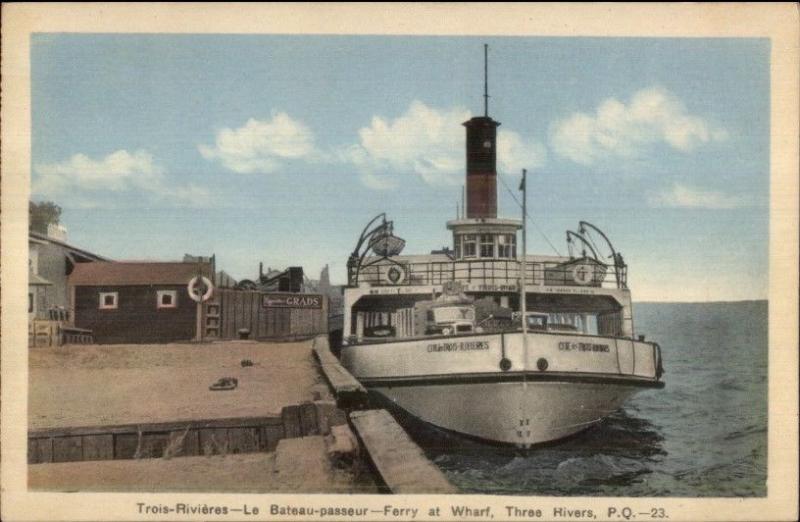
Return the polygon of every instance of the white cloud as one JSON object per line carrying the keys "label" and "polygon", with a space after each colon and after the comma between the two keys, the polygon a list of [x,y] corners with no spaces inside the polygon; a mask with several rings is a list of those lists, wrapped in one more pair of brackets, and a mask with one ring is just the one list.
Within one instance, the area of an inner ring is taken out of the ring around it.
{"label": "white cloud", "polygon": [[235,172],[247,174],[254,173],[271,173],[279,170],[285,161],[302,158],[309,158],[317,154],[314,143],[314,136],[311,130],[303,123],[292,118],[284,112],[275,112],[270,120],[249,119],[244,125],[236,129],[224,128],[217,132],[214,146],[199,145],[198,149],[206,160],[218,160],[227,169]]}
{"label": "white cloud", "polygon": [[362,174],[362,181],[371,188],[388,188],[396,184],[397,173],[414,173],[430,184],[452,184],[456,182],[455,174],[464,167],[463,151],[459,155],[459,148],[463,148],[463,128],[460,124],[470,118],[469,111],[460,107],[438,110],[418,101],[413,101],[405,113],[393,120],[388,121],[380,116],[373,117],[370,126],[358,130],[359,142],[344,150],[343,159],[354,164]]}
{"label": "white cloud", "polygon": [[534,140],[526,140],[516,132],[505,130],[499,130],[497,140],[497,159],[500,171],[515,174],[519,174],[523,168],[530,170],[536,169],[544,165],[547,157],[546,148],[540,143]]}
{"label": "white cloud", "polygon": [[[392,120],[379,116],[374,116],[369,126],[359,129],[359,141],[345,149],[339,156],[342,161],[355,165],[361,175],[362,182],[370,188],[384,189],[396,186],[401,176],[411,174],[419,176],[424,182],[433,185],[457,185],[463,182],[465,163],[465,130],[461,124],[472,116],[468,110],[462,107],[439,109],[431,107],[420,101],[413,101],[405,113]],[[513,131],[501,130],[498,134],[498,159],[501,169],[518,170],[524,167],[532,169],[541,165],[545,156],[544,147],[534,141],[526,140]]]}
{"label": "white cloud", "polygon": [[70,197],[76,205],[83,207],[103,206],[102,202],[93,197],[92,193],[105,191],[116,192],[137,191],[146,193],[152,198],[169,202],[175,206],[206,206],[211,200],[210,193],[207,188],[192,184],[181,186],[171,186],[166,183],[164,168],[155,162],[151,154],[143,150],[139,150],[132,153],[125,150],[118,150],[100,159],[94,159],[84,154],[74,154],[68,159],[60,162],[35,165],[36,175],[33,180],[33,192],[38,195],[55,198]]}
{"label": "white cloud", "polygon": [[741,198],[723,193],[690,187],[676,182],[672,187],[657,194],[650,197],[649,202],[652,206],[666,207],[689,208],[720,209],[728,209],[740,207],[744,204]]}
{"label": "white cloud", "polygon": [[37,165],[35,169],[39,176],[34,189],[50,191],[61,191],[70,187],[81,189],[118,191],[127,190],[133,187],[146,187],[162,176],[163,168],[156,164],[148,152],[141,150],[131,153],[125,150],[118,150],[97,161],[84,154],[75,154],[65,161],[54,163]]}
{"label": "white cloud", "polygon": [[727,139],[727,132],[698,116],[690,114],[684,103],[667,90],[659,87],[652,87],[635,92],[627,105],[613,98],[603,101],[593,114],[579,112],[557,122],[551,127],[551,144],[556,153],[577,163],[588,165],[607,159],[622,159],[638,157],[654,144],[663,143],[680,152],[689,152],[700,144]]}
{"label": "white cloud", "polygon": [[[270,120],[262,121],[250,118],[243,126],[235,129],[223,128],[217,132],[214,146],[200,145],[198,149],[203,157],[210,161],[219,161],[226,169],[240,173],[271,173],[279,170],[292,160],[343,164],[355,167],[363,184],[372,189],[381,190],[397,186],[403,176],[416,175],[430,185],[457,185],[463,182],[465,163],[465,132],[462,124],[472,116],[463,106],[440,109],[431,107],[420,101],[413,101],[402,115],[392,119],[376,115],[366,127],[359,128],[357,141],[335,152],[320,150],[315,144],[314,133],[303,123],[293,119],[284,112],[275,112]],[[498,134],[498,159],[501,170],[519,171],[522,167],[532,169],[541,165],[546,155],[544,147],[535,141],[523,139],[518,133],[502,129]]]}

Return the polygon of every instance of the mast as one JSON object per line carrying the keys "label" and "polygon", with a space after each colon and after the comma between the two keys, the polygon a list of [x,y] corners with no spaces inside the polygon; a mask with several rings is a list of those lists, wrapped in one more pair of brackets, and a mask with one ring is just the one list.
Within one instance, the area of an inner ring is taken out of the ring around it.
{"label": "mast", "polygon": [[[527,194],[526,179],[527,173],[526,169],[522,169],[522,179],[520,189],[522,192],[522,247],[520,269],[520,308],[522,319],[523,351],[523,372],[526,370],[528,358],[528,349],[526,307],[526,270],[527,266],[526,253],[527,209],[527,203],[526,192]],[[527,382],[523,378],[523,386],[527,388]]]}
{"label": "mast", "polygon": [[485,57],[484,64],[484,106],[485,110],[484,113],[484,117],[488,117],[488,97],[489,99],[488,90],[488,44],[484,44],[484,53]]}

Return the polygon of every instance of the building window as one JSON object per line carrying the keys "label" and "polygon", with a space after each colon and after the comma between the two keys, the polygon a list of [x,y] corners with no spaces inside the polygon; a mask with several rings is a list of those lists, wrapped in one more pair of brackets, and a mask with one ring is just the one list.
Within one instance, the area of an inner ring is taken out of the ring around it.
{"label": "building window", "polygon": [[157,308],[161,309],[164,308],[177,308],[177,291],[173,290],[169,290],[167,291],[157,291]]}
{"label": "building window", "polygon": [[477,241],[477,236],[473,234],[467,234],[463,236],[463,254],[465,258],[472,257],[476,257],[477,247],[476,245]]}
{"label": "building window", "polygon": [[99,309],[118,309],[118,292],[99,292]]}
{"label": "building window", "polygon": [[486,258],[490,258],[494,257],[494,236],[490,234],[483,234],[480,236],[481,240],[481,245],[480,249],[481,255],[480,257]]}
{"label": "building window", "polygon": [[28,309],[28,313],[33,313],[34,309],[34,294],[30,292],[29,293],[28,295],[29,299],[28,303],[29,303]]}
{"label": "building window", "polygon": [[457,234],[454,238],[454,249],[455,259],[460,259],[461,257],[461,236]]}
{"label": "building window", "polygon": [[498,257],[503,258],[516,258],[516,235],[512,234],[504,234],[498,236]]}

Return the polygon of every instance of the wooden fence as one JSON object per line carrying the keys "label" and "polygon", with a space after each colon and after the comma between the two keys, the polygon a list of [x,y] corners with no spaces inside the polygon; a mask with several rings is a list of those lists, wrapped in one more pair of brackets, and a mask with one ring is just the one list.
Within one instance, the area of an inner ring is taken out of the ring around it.
{"label": "wooden fence", "polygon": [[342,411],[337,410],[333,402],[317,401],[283,407],[280,416],[179,421],[173,422],[86,427],[57,428],[34,430],[28,433],[28,464],[93,460],[109,460],[265,452],[276,450],[279,439],[328,434],[331,426],[345,424],[346,420]]}
{"label": "wooden fence", "polygon": [[[249,339],[283,339],[309,337],[320,334],[328,334],[328,311],[329,305],[327,297],[321,296],[322,307],[315,309],[283,308],[265,308],[262,304],[265,294],[261,292],[226,289],[217,289],[213,300],[206,304],[205,314],[205,337],[224,339],[236,339],[240,337],[240,331],[247,330]],[[296,294],[302,296],[307,294]]]}
{"label": "wooden fence", "polygon": [[64,344],[93,344],[92,330],[76,328],[70,325],[66,321],[56,320],[34,319],[29,321],[28,336],[28,347],[49,347],[60,346]]}

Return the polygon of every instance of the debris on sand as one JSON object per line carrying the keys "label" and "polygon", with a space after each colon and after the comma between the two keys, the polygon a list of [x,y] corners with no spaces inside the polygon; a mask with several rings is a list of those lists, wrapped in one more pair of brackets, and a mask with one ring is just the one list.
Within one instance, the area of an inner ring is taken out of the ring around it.
{"label": "debris on sand", "polygon": [[231,377],[223,377],[209,387],[210,390],[215,391],[222,391],[231,390],[235,389],[238,385],[238,379]]}

